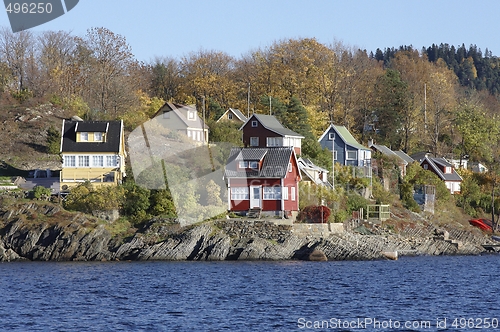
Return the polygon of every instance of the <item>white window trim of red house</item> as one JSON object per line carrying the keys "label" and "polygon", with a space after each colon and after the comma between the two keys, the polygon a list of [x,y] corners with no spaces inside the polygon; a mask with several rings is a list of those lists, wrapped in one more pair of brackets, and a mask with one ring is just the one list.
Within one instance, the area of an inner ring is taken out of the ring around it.
{"label": "white window trim of red house", "polygon": [[281,200],[282,198],[282,187],[280,186],[269,186],[261,188],[263,189],[263,199],[266,200]]}

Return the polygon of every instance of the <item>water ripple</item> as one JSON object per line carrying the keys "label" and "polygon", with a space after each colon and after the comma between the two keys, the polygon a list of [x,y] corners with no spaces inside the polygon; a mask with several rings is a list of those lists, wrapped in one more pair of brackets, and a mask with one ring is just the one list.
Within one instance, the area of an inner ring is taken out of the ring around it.
{"label": "water ripple", "polygon": [[[337,262],[160,262],[54,263],[18,263],[0,264],[0,325],[2,330],[11,331],[259,331],[287,331],[302,330],[300,323],[352,321],[362,319],[423,322],[430,321],[433,325],[425,331],[437,331],[436,318],[448,318],[448,325],[453,318],[500,318],[498,294],[498,255],[470,257],[421,257],[403,258],[398,261]],[[400,328],[393,331],[422,331],[418,328]],[[378,330],[372,326],[366,326],[365,331]],[[356,329],[338,327],[336,331]],[[443,331],[452,330],[449,324]]]}

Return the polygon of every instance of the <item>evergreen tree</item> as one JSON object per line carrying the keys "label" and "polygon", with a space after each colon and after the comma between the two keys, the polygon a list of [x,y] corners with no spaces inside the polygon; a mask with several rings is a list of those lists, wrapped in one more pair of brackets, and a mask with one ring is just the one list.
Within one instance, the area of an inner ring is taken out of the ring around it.
{"label": "evergreen tree", "polygon": [[50,154],[58,154],[60,151],[61,138],[61,134],[59,130],[58,130],[52,125],[48,128],[47,133],[47,152]]}
{"label": "evergreen tree", "polygon": [[208,101],[208,105],[207,109],[206,118],[216,119],[220,118],[225,111],[221,106],[219,106],[221,105],[211,98]]}
{"label": "evergreen tree", "polygon": [[376,85],[376,90],[379,97],[376,113],[378,120],[378,127],[380,130],[380,134],[382,141],[390,146],[394,150],[399,148],[401,143],[401,138],[398,132],[402,126],[402,115],[407,106],[407,84],[401,80],[400,74],[397,70],[387,69],[385,75],[380,78]]}
{"label": "evergreen tree", "polygon": [[300,134],[306,138],[314,138],[311,128],[308,122],[308,115],[306,110],[298,98],[294,96],[290,100],[289,104],[287,106],[287,110],[281,119],[283,126]]}
{"label": "evergreen tree", "polygon": [[[260,102],[262,106],[263,109],[269,112],[268,114],[275,116],[278,120],[278,121],[282,122],[287,110],[287,106],[278,99],[273,97],[270,97],[266,95],[265,95],[261,97]],[[271,104],[269,99],[269,98],[271,98]]]}

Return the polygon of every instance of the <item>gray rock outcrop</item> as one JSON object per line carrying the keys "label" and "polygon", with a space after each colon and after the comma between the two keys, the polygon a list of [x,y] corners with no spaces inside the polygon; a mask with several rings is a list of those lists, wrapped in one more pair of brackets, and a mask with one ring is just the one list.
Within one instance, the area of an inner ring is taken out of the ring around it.
{"label": "gray rock outcrop", "polygon": [[103,222],[99,223],[82,214],[70,214],[53,205],[33,204],[25,204],[17,207],[0,211],[0,261],[32,260],[41,261],[93,261],[116,260],[196,260],[211,261],[234,260],[361,260],[384,259],[383,252],[391,251],[403,255],[475,255],[484,251],[482,245],[487,239],[482,233],[457,229],[437,229],[428,224],[406,229],[396,234],[363,235],[355,232],[348,232],[323,236],[300,236],[292,231],[293,225],[275,225],[269,221],[249,220],[222,220],[184,228],[163,223],[152,223],[126,240],[112,235]]}

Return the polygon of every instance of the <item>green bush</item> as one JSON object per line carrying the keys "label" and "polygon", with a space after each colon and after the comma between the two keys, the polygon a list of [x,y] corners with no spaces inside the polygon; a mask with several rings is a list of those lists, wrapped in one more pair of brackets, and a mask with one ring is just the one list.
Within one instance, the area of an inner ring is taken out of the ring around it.
{"label": "green bush", "polygon": [[362,208],[366,210],[368,204],[368,200],[367,200],[363,197],[357,194],[353,193],[349,194],[348,193],[347,201],[347,205],[348,213],[352,213],[353,211],[357,211]]}
{"label": "green bush", "polygon": [[121,209],[125,201],[125,189],[121,186],[103,186],[94,188],[90,182],[86,182],[76,187],[71,189],[69,194],[64,202],[64,207],[69,210],[80,211],[86,213],[91,213],[94,211],[101,211],[106,210]]}
{"label": "green bush", "polygon": [[47,152],[50,154],[58,154],[60,151],[61,138],[61,134],[59,130],[57,129],[52,125],[47,129]]}
{"label": "green bush", "polygon": [[44,186],[35,186],[32,190],[32,197],[36,199],[49,198],[51,195],[51,189],[43,187]]}
{"label": "green bush", "polygon": [[413,197],[413,185],[409,183],[405,182],[403,182],[400,186],[400,193],[402,202],[404,207],[414,212],[420,212],[420,207]]}
{"label": "green bush", "polygon": [[11,94],[13,98],[14,98],[19,101],[18,102],[22,103],[31,98],[33,94],[32,93],[30,90],[26,89],[22,89],[21,91],[16,91]]}

